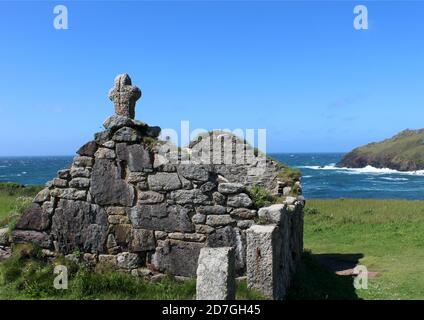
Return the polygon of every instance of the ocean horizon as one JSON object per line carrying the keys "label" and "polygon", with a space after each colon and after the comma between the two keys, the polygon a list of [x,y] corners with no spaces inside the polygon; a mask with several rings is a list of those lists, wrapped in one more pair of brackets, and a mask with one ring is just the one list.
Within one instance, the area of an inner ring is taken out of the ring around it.
{"label": "ocean horizon", "polygon": [[[362,198],[393,199],[424,200],[424,170],[407,172],[401,172],[386,168],[376,168],[369,166],[357,169],[349,168],[339,168],[335,166],[345,153],[311,153],[303,152],[301,153],[271,153],[270,156],[292,167],[300,169],[302,173],[302,182],[303,194],[306,199]],[[8,157],[2,156],[0,160],[0,182],[11,182],[26,185],[43,185],[56,176],[57,171],[68,167],[72,164],[73,156],[12,156]]]}

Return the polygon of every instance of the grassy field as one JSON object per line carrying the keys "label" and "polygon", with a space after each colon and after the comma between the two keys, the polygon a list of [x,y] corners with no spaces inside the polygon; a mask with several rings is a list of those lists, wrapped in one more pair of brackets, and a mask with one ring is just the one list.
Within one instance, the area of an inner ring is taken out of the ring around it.
{"label": "grassy field", "polygon": [[[327,298],[374,299],[424,299],[424,201],[380,200],[337,199],[339,200],[308,200],[305,216],[305,248],[312,252],[304,259],[303,274],[301,270],[292,293],[293,298],[305,297],[316,298]],[[305,272],[315,267],[316,260],[324,256],[365,265],[369,271],[378,273],[374,277],[369,279],[368,290],[354,290],[350,277],[329,275],[321,270],[317,272],[320,276],[314,278]],[[323,281],[327,276],[327,282],[334,284],[325,290],[320,289]],[[333,288],[338,284],[338,289]]]}
{"label": "grassy field", "polygon": [[[310,299],[424,299],[424,201],[339,199],[337,200],[308,200],[305,212],[305,253],[300,267],[288,296],[288,300]],[[142,280],[136,280],[129,275],[113,272],[94,274],[82,269],[72,269],[70,288],[64,292],[53,289],[51,285],[53,277],[52,265],[47,265],[34,254],[22,254],[18,252],[14,258],[0,265],[0,299],[20,299],[24,298],[63,299],[193,299],[195,292],[195,281],[183,283],[167,279],[157,283],[149,283]],[[25,197],[32,197],[40,188],[25,189],[0,185],[0,225],[10,223],[11,212],[21,211],[27,201]],[[323,258],[341,262],[353,266],[357,264],[365,265],[373,275],[369,281],[367,290],[355,290],[351,276],[337,275],[325,268],[319,263]],[[243,299],[261,298],[246,288],[246,284],[242,282],[238,286],[238,298]]]}

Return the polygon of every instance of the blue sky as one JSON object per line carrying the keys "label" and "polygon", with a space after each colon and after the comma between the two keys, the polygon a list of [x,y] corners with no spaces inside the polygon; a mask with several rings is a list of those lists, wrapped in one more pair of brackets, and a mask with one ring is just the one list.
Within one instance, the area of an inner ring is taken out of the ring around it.
{"label": "blue sky", "polygon": [[[359,145],[386,138],[406,128],[424,128],[424,43],[422,39],[424,28],[424,4],[417,1],[399,2],[274,1],[270,2],[236,1],[193,2],[181,1],[155,1],[4,2],[0,1],[0,88],[0,156],[21,155],[70,155],[99,131],[105,118],[113,113],[113,105],[106,96],[117,73],[128,72],[144,94],[137,107],[137,118],[153,125],[179,130],[180,120],[190,120],[190,128],[267,128],[267,152],[320,152],[347,151]],[[358,4],[366,4],[369,11],[369,30],[356,31],[353,27],[353,7]],[[53,7],[58,4],[66,4],[69,12],[69,30],[53,29]]]}

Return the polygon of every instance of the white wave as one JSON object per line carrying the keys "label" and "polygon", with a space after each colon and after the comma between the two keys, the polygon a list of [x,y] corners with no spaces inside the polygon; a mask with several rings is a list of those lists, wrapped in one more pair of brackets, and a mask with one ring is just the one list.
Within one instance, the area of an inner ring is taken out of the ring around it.
{"label": "white wave", "polygon": [[363,168],[357,168],[337,167],[333,164],[322,166],[299,166],[299,168],[304,168],[316,170],[333,170],[350,174],[396,174],[405,175],[424,176],[424,170],[410,171],[400,171],[392,169],[386,168],[376,168],[369,165]]}
{"label": "white wave", "polygon": [[330,165],[325,165],[327,166],[298,166],[298,168],[303,168],[317,170],[331,170],[340,169],[342,168],[338,168]]}
{"label": "white wave", "polygon": [[400,178],[384,177],[380,178],[382,179],[392,181],[409,181],[409,179],[407,178]]}

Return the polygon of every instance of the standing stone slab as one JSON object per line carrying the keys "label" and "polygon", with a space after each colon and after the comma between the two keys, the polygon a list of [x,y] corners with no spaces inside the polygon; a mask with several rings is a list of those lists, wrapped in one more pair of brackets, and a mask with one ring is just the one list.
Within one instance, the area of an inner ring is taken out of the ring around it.
{"label": "standing stone slab", "polygon": [[134,201],[134,190],[132,186],[128,184],[121,178],[119,170],[112,160],[106,159],[97,159],[93,168],[90,191],[94,198],[96,203],[100,205],[113,205],[132,206]]}
{"label": "standing stone slab", "polygon": [[[279,273],[281,277],[281,285],[284,290],[289,286],[291,277],[294,273],[295,269],[295,264],[294,259],[299,259],[301,253],[293,248],[297,231],[292,233],[292,212],[289,211],[287,204],[276,204],[268,207],[261,208],[258,214],[261,220],[265,221],[269,224],[277,225],[280,234],[281,244],[279,247],[280,251],[280,261],[281,261]],[[299,227],[303,227],[303,223]]]}
{"label": "standing stone slab", "polygon": [[57,242],[60,252],[67,253],[71,253],[78,250],[83,252],[104,253],[108,229],[106,211],[97,205],[88,204],[87,202],[66,200],[61,199],[59,203],[52,220],[52,224],[51,233]]}
{"label": "standing stone slab", "polygon": [[244,270],[246,261],[246,242],[245,235],[237,228],[229,226],[224,227],[215,229],[215,232],[211,233],[208,237],[207,242],[208,247],[218,248],[219,247],[231,247],[236,251],[234,252],[235,258],[235,267],[237,272]]}
{"label": "standing stone slab", "polygon": [[285,290],[282,285],[282,276],[280,272],[280,264],[285,262],[280,260],[281,255],[280,251],[281,245],[281,239],[279,229],[276,225],[255,225],[247,230],[247,248],[246,252],[247,260],[247,273],[246,271],[248,288],[256,290],[268,298],[278,300],[283,299],[285,294]]}
{"label": "standing stone slab", "polygon": [[197,300],[234,300],[236,288],[235,279],[235,258],[234,249],[231,247],[223,247],[219,248],[202,248],[199,256],[197,272],[196,297]]}

